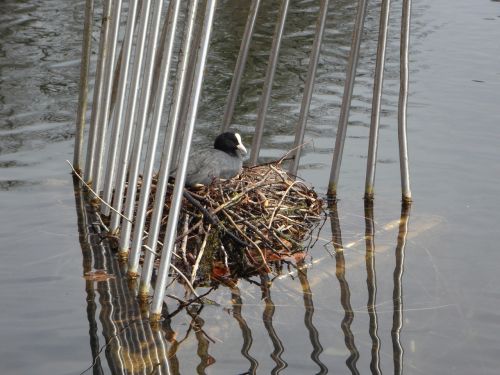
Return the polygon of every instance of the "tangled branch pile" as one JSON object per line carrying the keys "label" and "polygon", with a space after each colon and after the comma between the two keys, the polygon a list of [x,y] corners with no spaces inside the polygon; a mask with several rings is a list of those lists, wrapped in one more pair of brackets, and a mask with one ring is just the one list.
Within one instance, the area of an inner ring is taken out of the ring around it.
{"label": "tangled branch pile", "polygon": [[[281,169],[279,162],[245,169],[239,177],[190,190],[184,196],[178,228],[176,266],[191,274],[198,284],[215,279],[219,281],[270,271],[270,267],[293,255],[304,251],[303,243],[310,238],[312,228],[320,222],[322,210],[322,202],[314,191],[301,181],[293,179]],[[165,229],[173,190],[173,186],[169,184],[162,222],[162,230]],[[156,179],[153,179],[149,211],[145,229],[149,232],[149,224],[156,187]]]}

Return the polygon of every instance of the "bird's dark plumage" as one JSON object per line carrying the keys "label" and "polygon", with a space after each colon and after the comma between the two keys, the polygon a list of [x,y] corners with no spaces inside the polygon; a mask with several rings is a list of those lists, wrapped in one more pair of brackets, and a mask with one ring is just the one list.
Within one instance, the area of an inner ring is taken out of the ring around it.
{"label": "bird's dark plumage", "polygon": [[198,150],[192,150],[188,164],[185,185],[187,186],[204,185],[208,185],[215,179],[229,179],[239,174],[242,168],[243,157],[247,152],[238,133],[226,132],[219,135],[215,140],[213,148]]}

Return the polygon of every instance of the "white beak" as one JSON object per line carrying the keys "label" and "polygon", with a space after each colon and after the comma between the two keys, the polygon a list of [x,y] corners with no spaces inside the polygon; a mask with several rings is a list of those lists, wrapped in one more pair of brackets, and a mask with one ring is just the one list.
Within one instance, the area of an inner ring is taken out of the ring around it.
{"label": "white beak", "polygon": [[238,142],[237,149],[241,150],[245,156],[247,153],[247,151],[245,147],[242,143],[241,136],[237,133],[235,133],[235,137],[237,138]]}

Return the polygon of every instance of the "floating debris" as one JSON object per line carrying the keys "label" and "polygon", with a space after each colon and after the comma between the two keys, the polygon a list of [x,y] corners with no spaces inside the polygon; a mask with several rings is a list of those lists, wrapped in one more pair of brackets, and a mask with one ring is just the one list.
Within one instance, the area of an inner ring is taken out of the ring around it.
{"label": "floating debris", "polygon": [[90,281],[94,281],[99,282],[106,281],[110,279],[114,279],[115,275],[107,273],[106,270],[102,269],[95,269],[97,270],[85,272],[83,276],[85,280]]}

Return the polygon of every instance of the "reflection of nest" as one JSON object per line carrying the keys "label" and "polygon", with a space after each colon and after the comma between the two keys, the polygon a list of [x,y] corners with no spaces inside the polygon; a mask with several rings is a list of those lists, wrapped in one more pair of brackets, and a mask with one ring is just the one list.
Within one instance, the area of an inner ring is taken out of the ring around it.
{"label": "reflection of nest", "polygon": [[[213,279],[226,282],[235,277],[246,276],[261,272],[270,272],[269,264],[277,265],[290,256],[299,256],[304,250],[302,243],[310,236],[311,230],[319,221],[322,210],[322,202],[314,191],[298,180],[293,179],[281,169],[279,163],[274,163],[244,169],[239,177],[190,190],[184,196],[178,227],[176,266],[188,274],[197,275],[196,281],[197,285],[209,283]],[[169,183],[162,221],[162,239],[166,225],[173,189]],[[153,209],[157,178],[153,179],[145,230],[149,232],[149,223]],[[155,250],[161,252],[161,245]]]}

